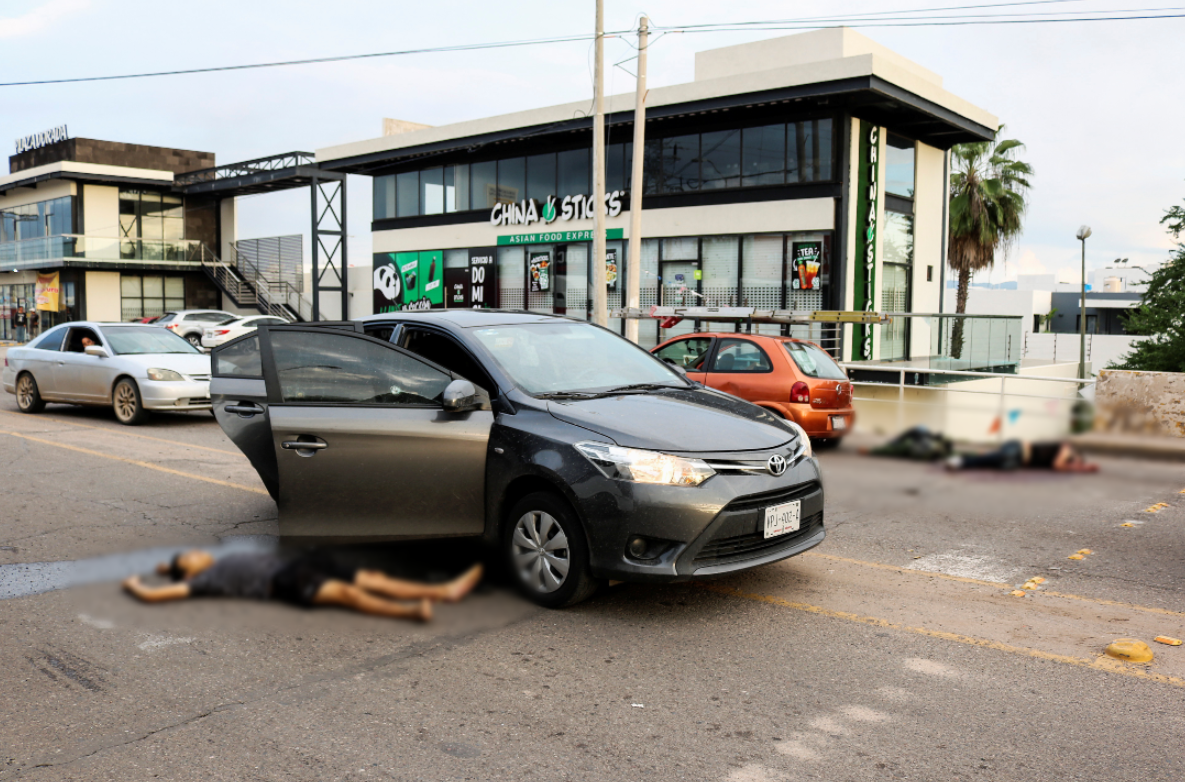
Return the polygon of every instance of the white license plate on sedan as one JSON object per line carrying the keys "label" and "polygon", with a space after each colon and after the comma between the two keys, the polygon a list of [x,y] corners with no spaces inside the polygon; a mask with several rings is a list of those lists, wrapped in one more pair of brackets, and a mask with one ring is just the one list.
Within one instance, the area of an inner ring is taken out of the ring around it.
{"label": "white license plate on sedan", "polygon": [[795,501],[765,508],[764,536],[766,539],[783,535],[798,530],[800,526],[801,501]]}
{"label": "white license plate on sedan", "polygon": [[845,430],[847,422],[845,417],[841,416],[832,416],[831,418],[832,430]]}

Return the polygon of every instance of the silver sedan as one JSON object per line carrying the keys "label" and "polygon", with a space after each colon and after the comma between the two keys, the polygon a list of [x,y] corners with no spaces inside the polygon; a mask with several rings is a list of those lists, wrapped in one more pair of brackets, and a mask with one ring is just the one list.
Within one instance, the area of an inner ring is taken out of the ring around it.
{"label": "silver sedan", "polygon": [[30,344],[8,350],[3,376],[4,390],[16,395],[19,409],[26,413],[39,413],[48,402],[111,406],[120,422],[131,426],[143,422],[150,410],[210,410],[210,358],[170,331],[141,324],[74,322],[55,327]]}

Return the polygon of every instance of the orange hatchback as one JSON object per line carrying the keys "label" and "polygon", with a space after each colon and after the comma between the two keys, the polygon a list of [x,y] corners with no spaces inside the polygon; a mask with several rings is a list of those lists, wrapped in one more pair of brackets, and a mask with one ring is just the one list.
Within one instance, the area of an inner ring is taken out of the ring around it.
{"label": "orange hatchback", "polygon": [[849,432],[855,419],[852,397],[853,390],[845,371],[823,349],[811,342],[792,338],[726,332],[722,333],[695,333],[672,338],[650,351],[661,360],[684,369],[688,377],[709,387],[737,396],[774,412],[800,425],[810,437],[835,442]]}

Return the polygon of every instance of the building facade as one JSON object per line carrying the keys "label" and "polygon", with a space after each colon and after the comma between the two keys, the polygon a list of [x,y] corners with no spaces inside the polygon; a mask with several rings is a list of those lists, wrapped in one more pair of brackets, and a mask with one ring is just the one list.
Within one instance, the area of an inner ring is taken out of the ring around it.
{"label": "building facade", "polygon": [[[942,306],[949,148],[956,143],[993,138],[996,118],[944,90],[940,77],[850,30],[832,29],[697,53],[694,82],[649,91],[642,196],[642,257],[628,258],[634,95],[606,98],[606,203],[592,203],[591,124],[585,103],[559,106],[438,127],[388,121],[383,137],[317,151],[321,169],[373,176],[374,310],[490,306],[590,317],[592,263],[606,264],[610,310],[623,305],[626,267],[637,261],[641,272],[641,305],[735,305],[802,310],[835,309],[938,313]],[[842,340],[845,359],[897,360],[929,352],[932,338],[921,324],[897,317],[887,326],[847,328]],[[643,322],[640,337],[646,347],[694,327],[690,322],[662,330],[656,322]],[[593,209],[605,209],[606,258],[591,258]]]}

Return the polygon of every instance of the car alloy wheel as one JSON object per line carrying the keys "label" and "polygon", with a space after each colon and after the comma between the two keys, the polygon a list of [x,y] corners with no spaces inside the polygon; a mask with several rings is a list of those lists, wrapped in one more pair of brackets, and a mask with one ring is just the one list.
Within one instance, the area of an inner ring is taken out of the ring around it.
{"label": "car alloy wheel", "polygon": [[541,511],[529,511],[518,520],[513,535],[514,559],[519,579],[531,588],[544,593],[554,592],[561,587],[566,579],[571,566],[569,545],[567,535],[553,516]]}
{"label": "car alloy wheel", "polygon": [[196,348],[200,348],[201,346],[200,335],[196,334],[191,334],[184,337],[188,342]]}
{"label": "car alloy wheel", "polygon": [[23,413],[37,413],[44,409],[45,404],[41,399],[35,379],[30,374],[24,373],[17,379],[16,392],[18,407]]}
{"label": "car alloy wheel", "polygon": [[113,395],[113,407],[117,420],[126,425],[135,425],[141,422],[144,416],[143,406],[138,389],[133,381],[125,378],[117,383]]}

